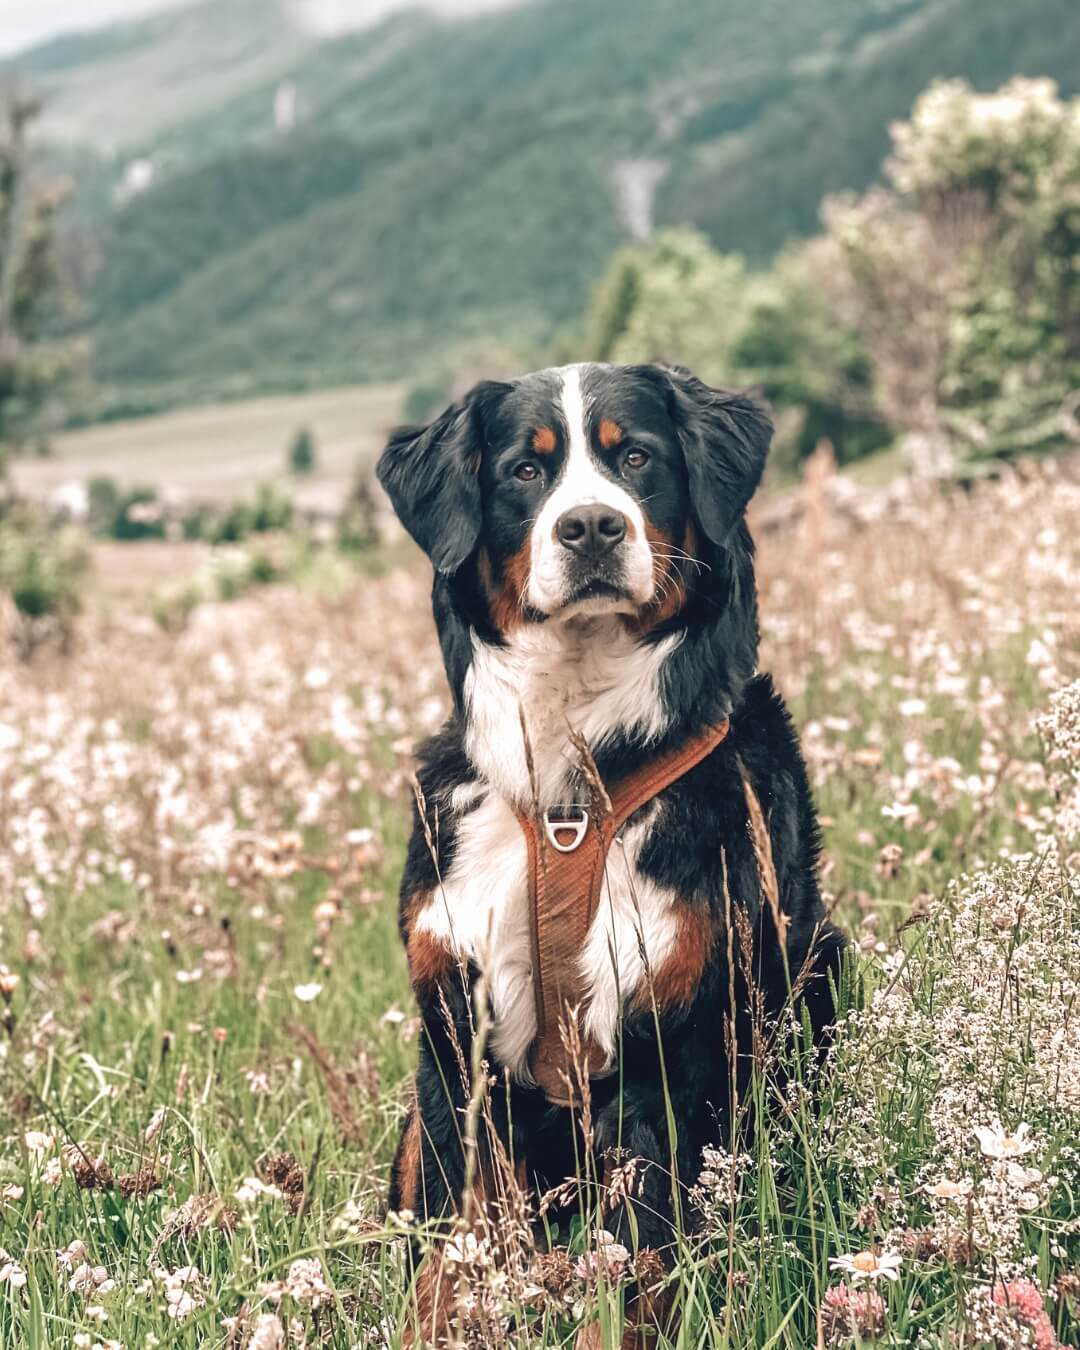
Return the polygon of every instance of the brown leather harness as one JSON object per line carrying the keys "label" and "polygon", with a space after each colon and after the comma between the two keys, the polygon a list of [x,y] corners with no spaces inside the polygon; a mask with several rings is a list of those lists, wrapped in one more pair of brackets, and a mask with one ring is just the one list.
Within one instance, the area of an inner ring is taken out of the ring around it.
{"label": "brown leather harness", "polygon": [[[584,1034],[582,1019],[587,991],[582,986],[578,964],[599,905],[608,851],[618,832],[632,814],[706,758],[727,736],[730,723],[726,721],[661,755],[616,784],[611,792],[593,794],[607,799],[590,810],[578,807],[548,809],[540,818],[515,810],[527,843],[530,910],[537,1031],[530,1050],[530,1068],[533,1079],[554,1105],[574,1105],[575,1088],[583,1073],[591,1078],[604,1069],[604,1055]],[[576,1015],[581,1065],[573,1065],[566,1032]]]}

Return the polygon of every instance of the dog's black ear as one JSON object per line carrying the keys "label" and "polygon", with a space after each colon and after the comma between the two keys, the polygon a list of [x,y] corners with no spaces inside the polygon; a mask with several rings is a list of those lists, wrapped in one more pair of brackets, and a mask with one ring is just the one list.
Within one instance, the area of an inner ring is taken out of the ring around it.
{"label": "dog's black ear", "polygon": [[773,430],[772,422],[764,406],[747,395],[719,390],[706,385],[684,367],[659,367],[671,387],[670,404],[677,426],[687,466],[692,505],[701,528],[713,543],[722,546],[741,517],[761,480]]}
{"label": "dog's black ear", "polygon": [[379,460],[376,473],[405,528],[441,573],[454,573],[477,547],[481,525],[480,460],[486,444],[485,418],[497,398],[510,387],[496,382],[481,382],[427,426],[402,426],[393,431]]}

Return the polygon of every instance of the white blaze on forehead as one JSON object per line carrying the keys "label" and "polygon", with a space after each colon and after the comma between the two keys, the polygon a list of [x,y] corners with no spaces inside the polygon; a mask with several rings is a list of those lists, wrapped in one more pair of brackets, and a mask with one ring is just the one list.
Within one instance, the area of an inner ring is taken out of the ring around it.
{"label": "white blaze on forehead", "polygon": [[567,433],[566,454],[559,478],[538,515],[532,531],[531,553],[532,563],[528,592],[530,603],[545,613],[558,608],[565,600],[566,549],[557,541],[555,529],[561,516],[572,508],[589,505],[604,505],[620,513],[627,521],[627,537],[623,549],[626,586],[638,605],[650,599],[653,585],[652,558],[646,538],[644,516],[636,500],[602,468],[590,449],[588,428],[589,404],[582,377],[586,366],[572,365],[561,370],[560,409]]}
{"label": "white blaze on forehead", "polygon": [[576,365],[565,367],[562,373],[561,405],[568,432],[568,461],[583,457],[588,460],[588,440],[586,422],[586,409],[584,391],[581,376],[581,366]]}
{"label": "white blaze on forehead", "polygon": [[626,516],[632,527],[631,533],[641,533],[643,523],[640,509],[632,497],[603,470],[590,450],[588,430],[588,406],[582,379],[583,366],[576,365],[564,368],[562,373],[561,408],[567,431],[567,452],[562,472],[554,492],[545,505],[541,518],[549,512],[553,513],[552,527],[561,514],[572,507],[593,504],[608,505]]}

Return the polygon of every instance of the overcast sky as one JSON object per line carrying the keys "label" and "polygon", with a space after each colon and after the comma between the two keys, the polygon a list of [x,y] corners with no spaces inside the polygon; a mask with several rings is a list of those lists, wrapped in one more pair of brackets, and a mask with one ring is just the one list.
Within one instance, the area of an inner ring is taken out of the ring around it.
{"label": "overcast sky", "polygon": [[[177,5],[178,0],[0,0],[0,53],[11,52],[61,33],[92,29],[119,19],[134,17]],[[300,4],[320,27],[333,28],[362,26],[394,8],[401,8],[417,0],[300,0]],[[506,4],[510,0],[426,0],[429,6],[453,12],[472,11]]]}

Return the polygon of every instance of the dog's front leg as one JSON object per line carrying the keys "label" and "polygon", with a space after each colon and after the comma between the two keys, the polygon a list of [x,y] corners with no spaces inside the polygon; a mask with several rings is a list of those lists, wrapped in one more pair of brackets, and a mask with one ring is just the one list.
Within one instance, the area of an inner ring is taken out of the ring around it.
{"label": "dog's front leg", "polygon": [[[698,1142],[692,1126],[701,1117],[702,1089],[699,1075],[680,1063],[680,1046],[665,1047],[669,1073],[666,1080],[658,1063],[640,1045],[624,1068],[624,1084],[621,1096],[598,1112],[596,1142],[607,1159],[602,1178],[604,1227],[618,1243],[634,1254],[636,1280],[627,1292],[621,1350],[652,1350],[672,1315],[667,1274],[675,1254],[677,1237],[686,1219],[686,1187]],[[593,1323],[578,1334],[575,1350],[600,1350],[605,1345],[600,1327]],[[668,1119],[677,1123],[673,1138]]]}
{"label": "dog's front leg", "polygon": [[[466,1116],[471,1092],[470,1078],[473,1032],[471,1012],[471,974],[466,968],[448,959],[439,963],[438,978],[430,978],[434,966],[416,961],[415,944],[409,943],[410,969],[421,1017],[421,1032],[414,1100],[404,1125],[392,1171],[389,1201],[392,1209],[406,1211],[434,1242],[434,1249],[421,1261],[418,1243],[412,1245],[416,1269],[409,1323],[404,1329],[402,1345],[451,1345],[458,1292],[455,1266],[445,1259],[445,1243],[460,1216],[466,1211],[465,1192],[468,1181]],[[481,1185],[478,1175],[471,1200],[477,1201]]]}

